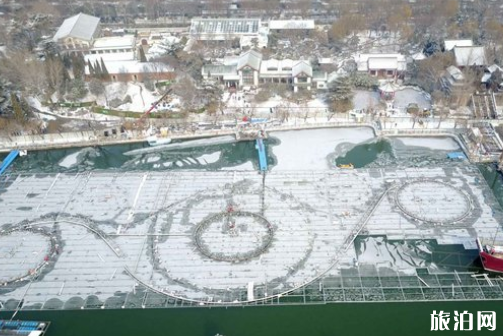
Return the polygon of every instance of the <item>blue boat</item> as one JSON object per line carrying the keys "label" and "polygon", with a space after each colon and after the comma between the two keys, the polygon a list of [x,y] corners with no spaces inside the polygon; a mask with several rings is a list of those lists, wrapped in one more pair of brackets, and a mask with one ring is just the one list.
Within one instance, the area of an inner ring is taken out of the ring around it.
{"label": "blue boat", "polygon": [[449,159],[456,160],[467,160],[467,159],[466,155],[462,152],[450,152],[452,153],[448,153],[447,156]]}
{"label": "blue boat", "polygon": [[45,335],[50,323],[48,322],[34,321],[12,320],[0,320],[0,336],[14,335],[35,336],[41,336]]}

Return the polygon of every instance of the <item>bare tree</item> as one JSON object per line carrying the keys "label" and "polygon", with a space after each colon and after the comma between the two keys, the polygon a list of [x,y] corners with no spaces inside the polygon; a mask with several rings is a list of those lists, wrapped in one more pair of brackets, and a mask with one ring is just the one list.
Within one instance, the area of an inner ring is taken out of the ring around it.
{"label": "bare tree", "polygon": [[194,84],[192,79],[187,76],[178,79],[176,83],[173,86],[173,91],[176,95],[180,96],[184,104],[187,109],[191,109],[195,105],[197,96],[197,89]]}
{"label": "bare tree", "polygon": [[18,86],[20,90],[28,92],[36,95],[44,93],[47,87],[47,78],[45,70],[41,63],[37,60],[29,53],[25,51],[16,51],[9,54],[8,57],[0,60],[0,72],[11,82]]}
{"label": "bare tree", "polygon": [[62,84],[65,79],[66,70],[63,63],[59,57],[50,57],[45,60],[46,72],[48,87],[51,92],[48,92],[49,95],[59,90]]}

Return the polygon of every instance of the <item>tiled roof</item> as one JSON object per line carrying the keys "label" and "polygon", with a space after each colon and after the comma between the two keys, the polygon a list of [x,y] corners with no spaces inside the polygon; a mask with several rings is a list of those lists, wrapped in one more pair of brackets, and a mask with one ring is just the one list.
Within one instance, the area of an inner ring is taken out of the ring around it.
{"label": "tiled roof", "polygon": [[312,77],[313,73],[311,65],[308,62],[304,61],[300,61],[300,62],[294,65],[292,69],[292,75],[293,77],[297,77],[299,74],[304,73],[310,77]]}
{"label": "tiled roof", "polygon": [[262,58],[261,54],[253,50],[251,50],[240,56],[238,61],[237,68],[238,70],[241,69],[246,66],[249,66],[257,71],[260,70],[260,66]]}

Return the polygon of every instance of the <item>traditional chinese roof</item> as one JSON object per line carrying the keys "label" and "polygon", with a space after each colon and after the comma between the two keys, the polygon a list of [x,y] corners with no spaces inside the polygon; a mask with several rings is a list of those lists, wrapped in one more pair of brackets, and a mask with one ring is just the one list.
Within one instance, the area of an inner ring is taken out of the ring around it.
{"label": "traditional chinese roof", "polygon": [[306,61],[300,61],[300,62],[294,65],[292,69],[292,76],[295,77],[299,76],[302,73],[306,74],[308,77],[312,77],[313,73],[311,65]]}
{"label": "traditional chinese roof", "polygon": [[237,68],[239,70],[246,66],[248,66],[258,71],[260,70],[260,66],[262,59],[262,55],[254,50],[250,50],[240,56],[238,61]]}

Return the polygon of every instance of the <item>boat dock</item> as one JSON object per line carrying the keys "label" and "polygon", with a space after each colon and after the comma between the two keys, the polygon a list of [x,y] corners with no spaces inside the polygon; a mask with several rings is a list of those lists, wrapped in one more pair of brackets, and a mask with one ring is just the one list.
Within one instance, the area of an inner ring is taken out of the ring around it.
{"label": "boat dock", "polygon": [[258,138],[257,140],[256,138],[256,148],[258,152],[259,164],[259,168],[261,172],[263,172],[267,171],[268,167],[265,146],[262,138]]}
{"label": "boat dock", "polygon": [[[409,242],[435,242],[434,246],[462,246],[471,249],[476,237],[493,237],[503,221],[502,211],[477,168],[465,165],[459,167],[363,169],[315,171],[268,171],[267,176],[240,171],[94,172],[67,174],[3,175],[1,181],[0,254],[7,256],[0,259],[0,310],[91,309],[112,308],[117,309],[192,306],[271,304],[291,304],[368,301],[503,300],[503,280],[497,279],[474,281],[470,272],[450,272],[437,265],[430,268],[428,261],[408,260],[418,253],[434,253],[426,246],[413,250],[405,250],[387,260],[385,250],[408,249]],[[396,244],[387,249],[382,244]],[[382,242],[373,244],[377,236]],[[405,255],[407,260],[395,262]],[[250,294],[249,282],[254,284]]]}

